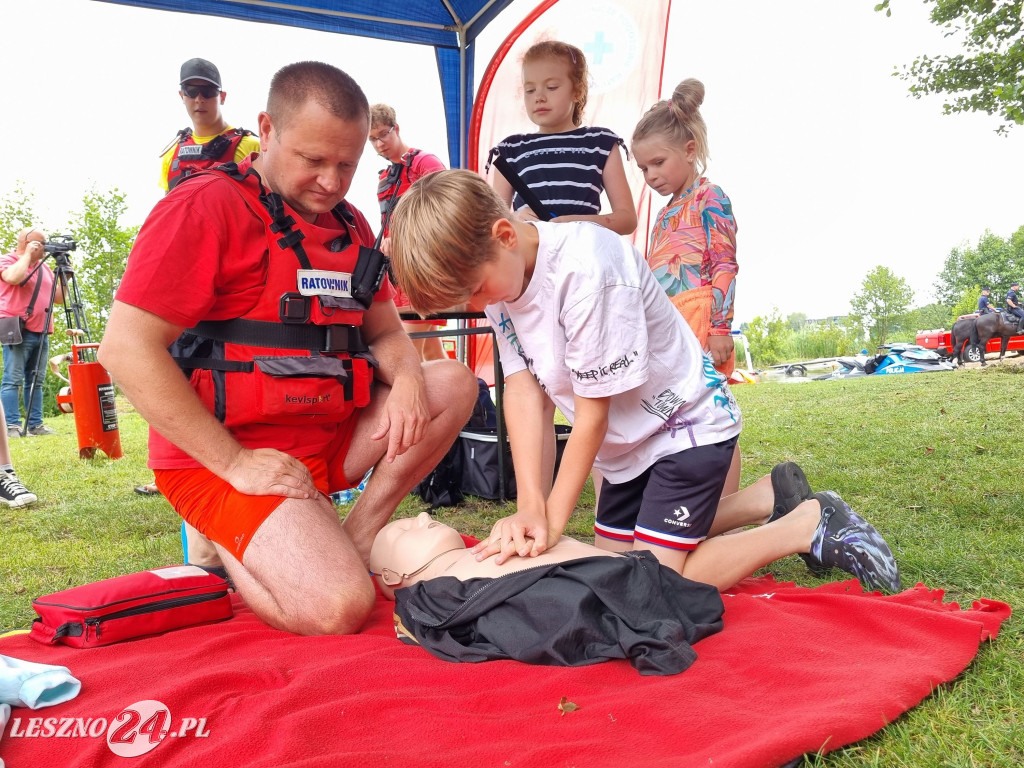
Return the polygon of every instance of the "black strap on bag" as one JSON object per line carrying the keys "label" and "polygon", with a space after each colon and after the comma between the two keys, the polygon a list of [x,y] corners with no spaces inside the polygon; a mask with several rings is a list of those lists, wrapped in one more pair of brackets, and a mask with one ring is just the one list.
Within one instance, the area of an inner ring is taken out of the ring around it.
{"label": "black strap on bag", "polygon": [[[42,280],[42,275],[39,275],[36,281],[36,284],[30,301],[26,308],[26,314],[25,316],[26,320],[32,316],[34,309],[34,307],[40,291]],[[37,272],[42,265],[41,261],[35,271]],[[55,274],[54,278],[56,281],[57,277]],[[49,329],[46,327],[43,332]]]}
{"label": "black strap on bag", "polygon": [[[42,276],[40,275],[37,280],[31,299],[26,308],[25,319],[27,320],[33,313],[35,304],[41,288]],[[19,287],[26,285],[33,276],[37,274],[43,265],[43,261],[40,261],[36,266],[19,285]]]}
{"label": "black strap on bag", "polygon": [[487,166],[493,165],[533,211],[541,221],[548,221],[555,215],[549,211],[531,189],[501,155],[499,148],[495,147],[491,150],[488,161]]}

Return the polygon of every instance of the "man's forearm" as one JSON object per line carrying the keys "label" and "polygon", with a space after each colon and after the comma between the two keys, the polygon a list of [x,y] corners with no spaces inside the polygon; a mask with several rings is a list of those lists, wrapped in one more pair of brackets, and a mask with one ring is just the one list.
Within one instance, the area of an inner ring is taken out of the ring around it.
{"label": "man's forearm", "polygon": [[21,255],[15,262],[4,269],[0,275],[0,279],[9,284],[17,286],[22,284],[27,278],[31,268],[31,259],[28,253]]}
{"label": "man's forearm", "polygon": [[229,432],[204,406],[166,349],[166,339],[154,327],[162,323],[147,312],[115,302],[99,352],[99,359],[143,418],[164,437],[221,477],[234,463],[242,448]]}
{"label": "man's forearm", "polygon": [[404,376],[415,377],[422,380],[422,371],[420,358],[408,335],[400,325],[398,329],[385,332],[373,340],[371,350],[378,363],[377,377],[386,384],[393,385],[396,380]]}
{"label": "man's forearm", "polygon": [[241,447],[222,424],[205,408],[174,361],[167,354],[165,366],[154,358],[143,375],[132,361],[128,367],[135,370],[121,370],[121,365],[110,371],[118,385],[146,421],[164,437],[221,477],[234,464]]}

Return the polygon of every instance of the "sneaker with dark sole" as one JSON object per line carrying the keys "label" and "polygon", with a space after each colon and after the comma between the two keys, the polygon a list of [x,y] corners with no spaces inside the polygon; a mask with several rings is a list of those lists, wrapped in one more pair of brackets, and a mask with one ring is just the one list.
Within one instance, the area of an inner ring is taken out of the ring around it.
{"label": "sneaker with dark sole", "polygon": [[27,431],[29,435],[37,436],[56,435],[57,431],[43,424],[32,427],[29,427]]}
{"label": "sneaker with dark sole", "polygon": [[0,503],[13,508],[24,507],[35,503],[39,500],[36,495],[28,490],[21,482],[14,473],[0,470]]}
{"label": "sneaker with dark sole", "polygon": [[836,567],[853,575],[869,590],[898,592],[902,587],[897,563],[888,545],[876,529],[847,505],[836,493],[829,491],[813,495],[821,504],[821,520],[811,542],[810,556],[827,568]]}

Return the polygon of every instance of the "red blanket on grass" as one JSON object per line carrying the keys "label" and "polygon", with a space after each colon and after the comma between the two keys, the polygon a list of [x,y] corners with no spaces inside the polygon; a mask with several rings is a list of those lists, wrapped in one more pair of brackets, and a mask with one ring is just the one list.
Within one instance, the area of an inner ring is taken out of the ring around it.
{"label": "red blanket on grass", "polygon": [[[642,678],[624,660],[580,668],[535,667],[505,661],[476,664],[448,664],[395,639],[389,602],[380,599],[365,630],[355,637],[301,637],[267,628],[237,599],[234,619],[92,650],[45,647],[23,636],[0,639],[0,654],[68,667],[84,683],[78,699],[41,711],[13,710],[23,735],[32,717],[72,718],[114,720],[123,709],[142,700],[159,700],[170,710],[172,732],[145,755],[129,758],[114,755],[104,736],[12,737],[9,723],[0,742],[0,756],[8,768],[198,766],[290,768],[388,766],[403,768],[485,766],[527,768],[715,765],[733,768],[778,766],[806,752],[832,750],[872,734],[927,696],[936,686],[957,676],[1011,613],[1007,604],[982,599],[967,610],[942,602],[943,592],[919,586],[894,596],[863,594],[855,581],[804,589],[766,577],[746,580],[727,597],[723,632],[697,643],[698,661],[682,675]],[[205,719],[202,738],[180,733],[186,718]]]}

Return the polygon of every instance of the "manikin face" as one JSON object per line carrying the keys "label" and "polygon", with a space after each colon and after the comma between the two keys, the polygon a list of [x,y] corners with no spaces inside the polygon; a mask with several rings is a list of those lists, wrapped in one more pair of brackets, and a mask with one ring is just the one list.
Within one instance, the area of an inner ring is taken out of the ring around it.
{"label": "manikin face", "polygon": [[523,75],[524,104],[530,120],[539,127],[541,133],[557,133],[573,129],[572,114],[575,102],[575,89],[570,77],[569,63],[558,57],[546,57],[523,64]]}
{"label": "manikin face", "polygon": [[376,536],[370,552],[370,569],[374,574],[381,575],[394,587],[408,586],[411,581],[397,583],[403,574],[410,574],[421,568],[433,558],[449,550],[465,548],[465,544],[460,534],[455,529],[432,519],[428,513],[424,512],[416,517],[396,520],[385,526]]}
{"label": "manikin face", "polygon": [[307,221],[313,221],[317,215],[328,212],[343,200],[349,189],[368,134],[368,120],[347,121],[335,116],[315,101],[309,100],[288,118],[283,130],[277,130],[269,114],[263,111],[259,117],[261,151],[258,170],[272,190],[278,193]]}
{"label": "manikin face", "polygon": [[671,146],[661,138],[652,136],[634,143],[632,148],[635,162],[644,175],[645,183],[659,194],[674,197],[682,194],[695,180],[695,143],[692,139],[682,148]]}

